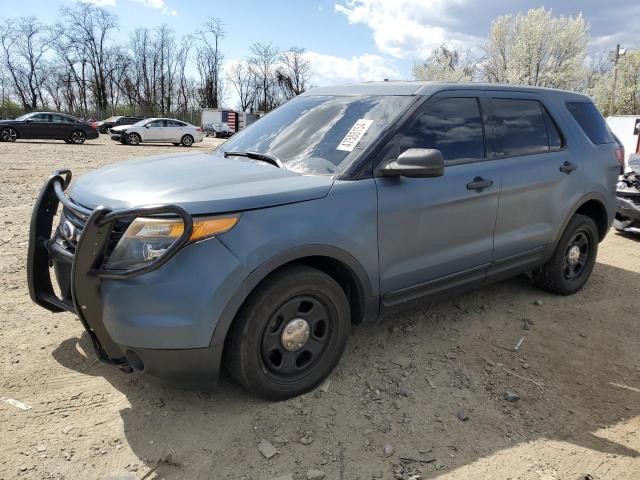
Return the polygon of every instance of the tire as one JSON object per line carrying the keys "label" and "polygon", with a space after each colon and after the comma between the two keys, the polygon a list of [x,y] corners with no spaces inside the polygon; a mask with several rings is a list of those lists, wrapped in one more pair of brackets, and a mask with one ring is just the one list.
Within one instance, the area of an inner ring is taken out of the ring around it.
{"label": "tire", "polygon": [[551,292],[563,295],[570,295],[580,290],[588,280],[594,267],[598,248],[599,236],[596,224],[591,218],[577,213],[570,221],[562,235],[551,258],[542,266],[532,272],[532,276],[535,283],[542,288]]}
{"label": "tire", "polygon": [[181,144],[186,147],[191,147],[194,142],[194,138],[190,135],[186,134],[188,135],[184,135],[181,139]]}
{"label": "tire", "polygon": [[72,132],[69,139],[71,143],[76,144],[82,144],[84,143],[86,139],[86,135],[83,131],[79,130],[77,130]]}
{"label": "tire", "polygon": [[173,142],[172,144],[175,146],[180,146],[180,143],[177,143]]}
{"label": "tire", "polygon": [[[317,269],[300,265],[295,265],[280,269],[253,291],[239,312],[229,333],[229,340],[225,349],[225,363],[232,376],[250,392],[267,400],[282,400],[303,394],[313,389],[327,377],[339,362],[347,342],[350,326],[350,309],[346,295],[338,283],[329,276]],[[300,337],[290,336],[296,330]]]}
{"label": "tire", "polygon": [[15,142],[18,137],[17,131],[14,128],[8,127],[1,130],[0,134],[0,138],[5,142]]}
{"label": "tire", "polygon": [[141,143],[141,139],[140,135],[134,132],[126,135],[125,140],[126,144],[131,145],[137,146]]}
{"label": "tire", "polygon": [[99,131],[100,134],[107,134],[108,132],[109,131],[105,128],[100,128]]}
{"label": "tire", "polygon": [[71,140],[68,139],[64,139],[64,141],[65,143],[70,144],[72,143]]}

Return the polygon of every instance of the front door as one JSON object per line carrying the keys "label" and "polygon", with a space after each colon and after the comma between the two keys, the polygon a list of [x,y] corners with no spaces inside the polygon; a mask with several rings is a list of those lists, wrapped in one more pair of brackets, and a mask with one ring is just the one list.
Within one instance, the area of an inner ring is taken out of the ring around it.
{"label": "front door", "polygon": [[147,142],[162,141],[164,140],[166,120],[155,120],[146,124],[142,131],[143,141]]}
{"label": "front door", "polygon": [[385,303],[389,304],[426,293],[435,286],[467,279],[483,280],[493,254],[493,234],[498,208],[501,180],[499,162],[488,160],[484,129],[484,122],[480,92],[463,92],[457,91],[438,95],[425,102],[395,136],[385,154],[385,159],[394,158],[407,148],[433,148],[441,151],[445,162],[445,174],[440,178],[377,177],[376,181],[378,192],[379,257],[381,289]]}

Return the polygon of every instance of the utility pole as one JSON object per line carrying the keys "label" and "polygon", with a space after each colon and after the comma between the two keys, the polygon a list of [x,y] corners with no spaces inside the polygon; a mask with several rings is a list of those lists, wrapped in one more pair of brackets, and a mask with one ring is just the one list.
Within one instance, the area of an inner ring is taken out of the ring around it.
{"label": "utility pole", "polygon": [[626,53],[626,49],[620,47],[620,45],[618,44],[615,51],[610,52],[610,56],[614,64],[613,67],[613,74],[612,87],[609,108],[609,116],[612,116],[615,112],[614,113],[615,103],[615,97],[617,78],[617,67],[619,59]]}

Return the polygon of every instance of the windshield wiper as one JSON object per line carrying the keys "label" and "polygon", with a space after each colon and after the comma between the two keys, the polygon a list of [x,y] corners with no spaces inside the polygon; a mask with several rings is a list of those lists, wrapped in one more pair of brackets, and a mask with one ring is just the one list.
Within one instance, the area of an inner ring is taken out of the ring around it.
{"label": "windshield wiper", "polygon": [[226,159],[229,156],[241,156],[256,160],[264,161],[273,165],[279,168],[286,169],[285,165],[279,158],[265,154],[249,151],[224,151],[223,149],[223,154]]}

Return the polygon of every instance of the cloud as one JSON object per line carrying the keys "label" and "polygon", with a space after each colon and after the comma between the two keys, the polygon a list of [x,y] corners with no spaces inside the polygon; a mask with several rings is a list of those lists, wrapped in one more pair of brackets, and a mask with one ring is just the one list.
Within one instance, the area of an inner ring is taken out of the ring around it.
{"label": "cloud", "polygon": [[391,79],[399,79],[401,75],[395,66],[393,62],[379,55],[369,54],[365,54],[348,58],[323,54],[316,52],[310,51],[305,53],[306,58],[311,62],[313,74],[312,79],[313,84],[321,86],[330,84],[367,81],[379,81],[386,78]]}
{"label": "cloud", "polygon": [[85,3],[94,5],[98,7],[115,7],[117,3],[117,0],[80,0],[81,3]]}
{"label": "cloud", "polygon": [[147,7],[148,7],[160,10],[162,14],[172,16],[176,16],[177,12],[173,9],[168,6],[163,0],[133,0]]}
{"label": "cloud", "polygon": [[436,47],[443,43],[463,50],[475,49],[479,42],[477,38],[472,35],[456,30],[456,18],[449,14],[451,9],[465,4],[467,0],[343,0],[343,3],[336,3],[334,7],[336,12],[344,14],[351,24],[363,23],[371,28],[376,46],[383,53],[402,59],[412,59],[425,57]]}

